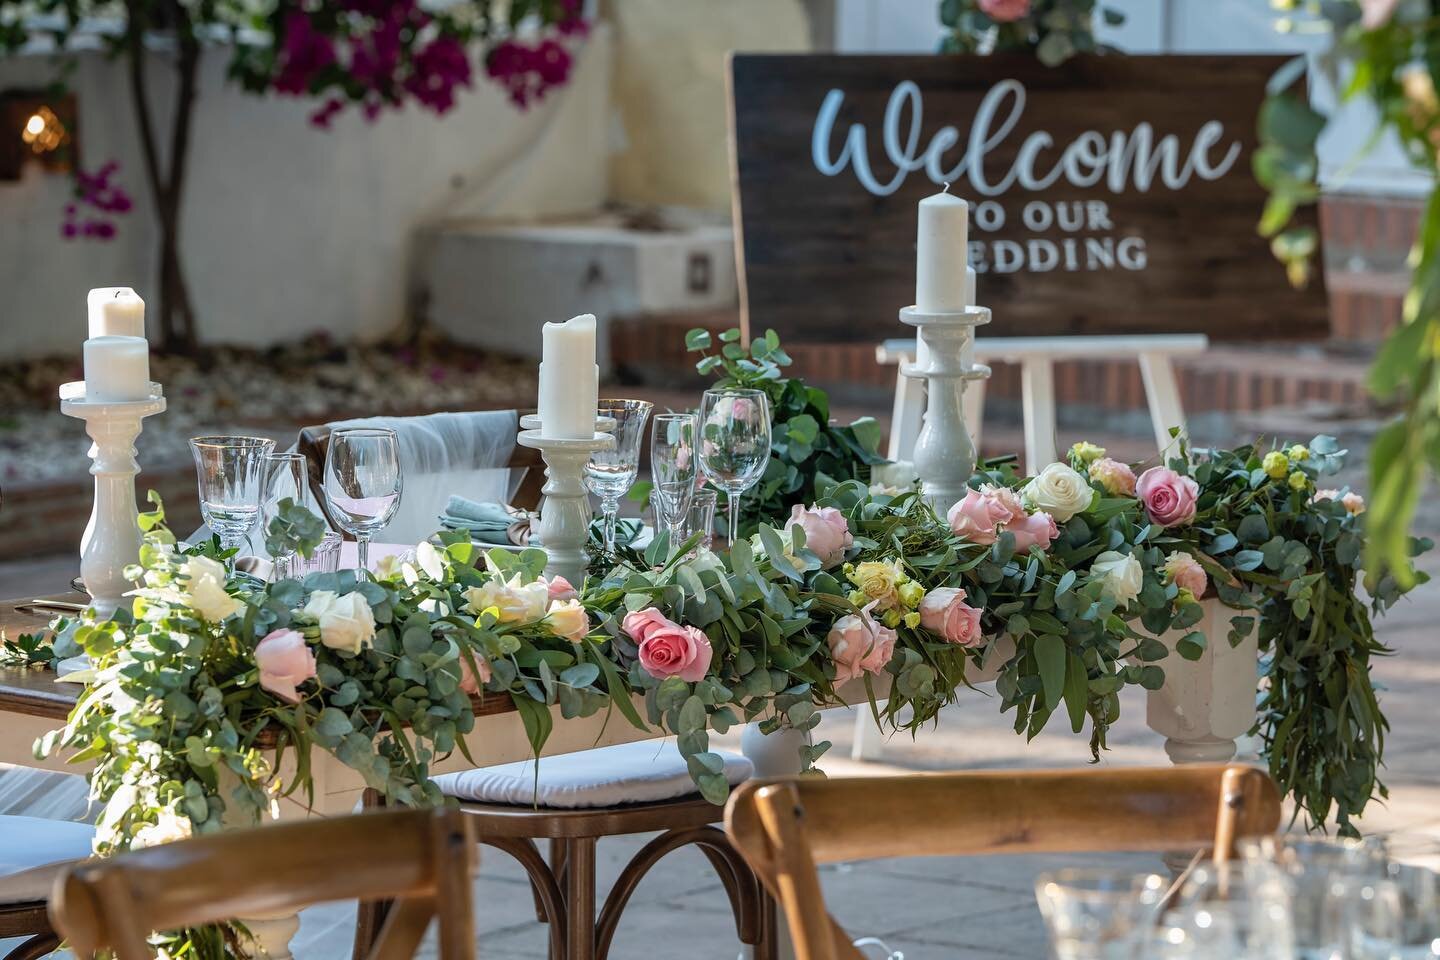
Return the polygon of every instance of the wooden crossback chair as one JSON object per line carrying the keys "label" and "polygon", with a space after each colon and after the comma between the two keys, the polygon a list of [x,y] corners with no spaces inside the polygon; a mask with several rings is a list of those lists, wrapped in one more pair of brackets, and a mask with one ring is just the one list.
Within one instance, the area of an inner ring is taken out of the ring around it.
{"label": "wooden crossback chair", "polygon": [[892,777],[837,779],[805,778],[747,782],[733,793],[726,812],[726,833],[784,909],[799,960],[864,960],[825,907],[817,864],[891,857],[1155,850],[1212,846],[1218,858],[1228,857],[1237,838],[1273,833],[1280,823],[1280,800],[1273,782],[1258,768],[1236,765],[1196,765],[1186,767],[926,774]]}
{"label": "wooden crossback chair", "polygon": [[76,865],[57,877],[50,904],[52,921],[79,958],[88,958],[107,948],[120,960],[153,960],[147,937],[152,931],[179,929],[247,917],[272,915],[328,901],[396,899],[368,960],[400,960],[413,955],[433,917],[437,919],[441,960],[473,960],[476,951],[470,887],[477,860],[468,818],[455,809],[382,812],[261,827],[175,842]]}

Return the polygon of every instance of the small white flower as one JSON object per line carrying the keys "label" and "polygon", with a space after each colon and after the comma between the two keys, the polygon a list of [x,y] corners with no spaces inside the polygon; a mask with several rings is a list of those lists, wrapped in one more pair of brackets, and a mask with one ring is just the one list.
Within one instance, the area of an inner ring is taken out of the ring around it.
{"label": "small white flower", "polygon": [[322,643],[329,648],[357,655],[372,642],[375,635],[375,623],[373,613],[363,595],[353,592],[342,596],[330,591],[315,591],[302,612],[316,620],[320,630]]}
{"label": "small white flower", "polygon": [[224,565],[217,561],[203,556],[188,557],[180,571],[185,580],[182,590],[183,602],[205,619],[218,623],[235,614],[243,608],[243,604],[225,591],[226,573]]}
{"label": "small white flower", "polygon": [[1103,594],[1121,607],[1128,607],[1138,596],[1143,585],[1143,570],[1136,557],[1113,551],[1107,551],[1098,555],[1092,563],[1091,579],[1101,581]]}
{"label": "small white flower", "polygon": [[1059,523],[1068,522],[1072,517],[1088,508],[1094,499],[1095,492],[1086,479],[1066,464],[1055,462],[1046,467],[1022,489],[1023,498],[1031,507],[1048,513]]}
{"label": "small white flower", "polygon": [[471,612],[478,615],[487,608],[492,607],[498,609],[500,622],[527,623],[537,622],[545,617],[549,602],[548,586],[542,579],[526,584],[521,584],[518,573],[509,582],[493,579],[477,587],[471,587],[465,591],[467,606]]}
{"label": "small white flower", "polygon": [[188,817],[181,816],[172,809],[162,810],[156,823],[145,825],[132,836],[130,849],[139,849],[187,839],[192,836],[192,824]]}
{"label": "small white flower", "polygon": [[434,581],[443,581],[445,574],[445,568],[444,561],[438,550],[429,542],[425,541],[417,545],[415,549],[415,556],[416,562],[422,571]]}

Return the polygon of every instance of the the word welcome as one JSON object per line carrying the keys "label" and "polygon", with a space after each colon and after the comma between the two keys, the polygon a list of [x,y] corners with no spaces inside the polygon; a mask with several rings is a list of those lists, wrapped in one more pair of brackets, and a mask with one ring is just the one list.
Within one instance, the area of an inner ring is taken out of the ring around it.
{"label": "the word welcome", "polygon": [[822,103],[813,128],[811,149],[815,168],[826,176],[835,176],[849,167],[864,188],[878,197],[895,193],[911,172],[922,169],[936,185],[967,180],[976,194],[995,197],[1015,187],[1030,191],[1046,190],[1062,179],[1075,187],[1087,188],[1102,183],[1115,194],[1132,187],[1143,194],[1158,180],[1167,188],[1177,191],[1197,176],[1204,180],[1218,180],[1234,166],[1242,151],[1240,142],[1231,141],[1217,161],[1210,156],[1227,139],[1223,125],[1214,119],[1201,125],[1185,154],[1178,137],[1170,133],[1156,140],[1152,124],[1142,121],[1131,131],[1114,131],[1108,135],[1088,129],[1063,148],[1048,170],[1041,172],[1042,154],[1057,149],[1052,135],[1040,130],[1026,136],[1011,167],[992,183],[985,168],[987,155],[998,148],[1021,122],[1027,93],[1022,83],[1012,79],[999,82],[986,92],[971,126],[964,154],[949,168],[944,155],[963,140],[956,126],[941,126],[922,151],[920,147],[923,107],[920,89],[912,80],[899,83],[890,95],[882,123],[884,155],[896,170],[884,184],[873,173],[867,129],[863,123],[851,123],[838,157],[831,152],[835,124],[845,98],[844,90],[831,89]]}

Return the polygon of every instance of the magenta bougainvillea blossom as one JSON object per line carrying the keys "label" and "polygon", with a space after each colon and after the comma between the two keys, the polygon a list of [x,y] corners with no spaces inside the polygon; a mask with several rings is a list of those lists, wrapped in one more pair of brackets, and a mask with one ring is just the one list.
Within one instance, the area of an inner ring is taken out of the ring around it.
{"label": "magenta bougainvillea blossom", "polygon": [[398,109],[411,102],[440,115],[454,107],[459,89],[473,86],[473,67],[468,45],[476,43],[488,77],[501,85],[515,104],[525,108],[568,80],[574,60],[565,43],[588,32],[579,0],[522,4],[530,7],[524,41],[507,29],[503,36],[488,14],[464,17],[453,6],[429,13],[414,0],[341,0],[337,4],[287,5],[272,18],[278,37],[272,60],[246,63],[246,83],[290,96],[320,96],[321,104],[310,116],[311,123],[324,129],[350,105],[358,105],[366,119],[375,120],[385,109]]}
{"label": "magenta bougainvillea blossom", "polygon": [[91,174],[77,167],[73,173],[76,199],[65,206],[61,230],[62,237],[68,240],[81,239],[110,240],[118,233],[114,217],[126,214],[132,209],[133,203],[127,192],[112,179],[121,167],[117,161],[111,159]]}

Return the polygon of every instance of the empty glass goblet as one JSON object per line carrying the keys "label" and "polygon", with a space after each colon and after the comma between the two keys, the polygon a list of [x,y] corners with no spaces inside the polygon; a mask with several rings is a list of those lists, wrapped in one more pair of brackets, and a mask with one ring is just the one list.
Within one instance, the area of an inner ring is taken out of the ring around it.
{"label": "empty glass goblet", "polygon": [[1045,921],[1053,954],[1057,960],[1130,960],[1158,912],[1169,882],[1157,874],[1137,874],[1123,870],[1070,868],[1042,874],[1036,880],[1036,898]]}
{"label": "empty glass goblet", "polygon": [[771,450],[771,421],[767,394],[760,390],[723,388],[704,392],[700,414],[700,465],[706,479],[726,493],[729,510],[729,541],[733,544],[738,538],[740,501],[743,492],[760,480],[769,461]]}
{"label": "empty glass goblet", "polygon": [[373,534],[387,525],[399,507],[403,485],[397,438],[393,429],[368,427],[337,429],[331,436],[326,458],[323,490],[332,518],[346,531],[356,537],[359,570],[368,574],[368,547]]}
{"label": "empty glass goblet", "polygon": [[[210,529],[219,537],[223,550],[239,549],[259,517],[266,473],[266,459],[273,453],[275,442],[267,438],[236,436],[205,436],[191,439],[190,444],[197,472],[198,493],[203,517]],[[226,564],[233,572],[233,556]]]}
{"label": "empty glass goblet", "polygon": [[[266,461],[266,480],[261,512],[261,530],[267,535],[272,522],[279,514],[281,501],[288,499],[298,505],[307,506],[308,480],[308,466],[306,457],[299,453],[277,453],[269,456]],[[273,569],[272,580],[293,579],[296,575],[295,552],[291,550],[282,554],[272,555]]]}
{"label": "empty glass goblet", "polygon": [[668,533],[672,550],[683,538],[684,528],[696,484],[697,466],[695,452],[695,415],[667,413],[655,416],[652,428],[651,465],[653,486],[652,493],[657,523]]}
{"label": "empty glass goblet", "polygon": [[608,555],[614,552],[616,524],[620,499],[634,483],[638,472],[638,458],[646,424],[654,404],[641,400],[605,399],[598,402],[597,415],[612,417],[616,424],[613,433],[616,442],[614,449],[593,452],[586,468],[585,477],[590,492],[601,498],[605,549]]}

